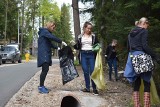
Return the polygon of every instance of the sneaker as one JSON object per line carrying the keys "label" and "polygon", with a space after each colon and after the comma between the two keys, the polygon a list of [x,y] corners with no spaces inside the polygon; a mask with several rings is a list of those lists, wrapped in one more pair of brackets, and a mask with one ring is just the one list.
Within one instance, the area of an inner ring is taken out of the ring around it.
{"label": "sneaker", "polygon": [[50,89],[49,89],[44,86],[45,88],[48,92],[52,90]]}
{"label": "sneaker", "polygon": [[96,90],[93,90],[93,94],[95,95],[99,95],[98,90],[94,89]]}
{"label": "sneaker", "polygon": [[90,89],[85,88],[80,90],[83,92],[90,92]]}
{"label": "sneaker", "polygon": [[38,86],[39,93],[45,93],[43,94],[49,93],[48,89],[44,86]]}

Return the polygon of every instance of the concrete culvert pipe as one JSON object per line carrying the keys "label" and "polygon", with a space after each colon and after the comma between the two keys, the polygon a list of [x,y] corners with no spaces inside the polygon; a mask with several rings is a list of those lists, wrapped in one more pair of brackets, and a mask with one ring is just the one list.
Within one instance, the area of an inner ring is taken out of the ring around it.
{"label": "concrete culvert pipe", "polygon": [[81,107],[81,106],[77,99],[72,96],[67,96],[63,97],[61,104],[61,107]]}

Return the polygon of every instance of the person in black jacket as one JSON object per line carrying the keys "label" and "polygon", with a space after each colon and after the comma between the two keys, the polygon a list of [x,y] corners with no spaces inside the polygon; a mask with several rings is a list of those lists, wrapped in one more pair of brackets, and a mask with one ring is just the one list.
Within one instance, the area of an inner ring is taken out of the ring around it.
{"label": "person in black jacket", "polygon": [[45,27],[41,28],[39,28],[39,33],[38,31],[39,36],[38,41],[38,52],[37,65],[38,67],[42,67],[42,71],[40,75],[40,86],[39,84],[38,89],[40,93],[46,93],[50,92],[48,90],[44,85],[44,82],[47,74],[49,70],[49,66],[53,65],[52,64],[52,61],[51,56],[52,58],[51,52],[52,54],[51,48],[58,49],[58,47],[52,44],[51,41],[54,41],[58,43],[62,43],[64,45],[68,45],[60,39],[58,38],[54,35],[52,33],[54,30],[56,26],[54,22],[52,21],[48,21],[50,22],[47,22]]}
{"label": "person in black jacket", "polygon": [[[83,33],[78,36],[78,39],[76,45],[74,45],[74,48],[80,51],[80,53],[79,57],[82,67],[84,74],[85,83],[86,87],[83,89],[81,90],[84,92],[90,92],[90,77],[92,73],[94,70],[95,63],[96,53],[92,51],[92,46],[97,43],[98,43],[98,41],[94,33],[92,33],[92,24],[89,22],[85,22],[83,28]],[[97,91],[95,83],[91,79],[93,91],[94,95],[98,95],[98,91]]]}
{"label": "person in black jacket", "polygon": [[118,57],[117,59],[117,53],[115,48],[117,44],[117,40],[113,39],[111,44],[109,44],[106,50],[106,52],[105,56],[108,63],[109,69],[109,79],[111,82],[112,78],[112,65],[113,65],[115,73],[115,80],[117,81],[118,80],[117,73],[117,61]]}
{"label": "person in black jacket", "polygon": [[133,29],[131,31],[128,37],[128,43],[129,43],[128,47],[129,51],[128,58],[126,65],[125,71],[124,72],[124,76],[132,83],[133,81],[134,86],[133,93],[134,107],[140,107],[140,95],[139,91],[141,83],[141,79],[143,80],[144,86],[144,107],[150,107],[150,81],[152,73],[152,71],[148,72],[145,72],[140,74],[136,74],[133,68],[132,62],[131,62],[133,55],[137,55],[140,54],[145,53],[149,55],[154,59],[156,59],[159,64],[160,59],[155,53],[155,52],[151,50],[152,49],[148,46],[147,39],[148,35],[148,31],[147,29],[149,25],[148,19],[144,17],[142,17],[138,22],[136,25],[137,26]]}

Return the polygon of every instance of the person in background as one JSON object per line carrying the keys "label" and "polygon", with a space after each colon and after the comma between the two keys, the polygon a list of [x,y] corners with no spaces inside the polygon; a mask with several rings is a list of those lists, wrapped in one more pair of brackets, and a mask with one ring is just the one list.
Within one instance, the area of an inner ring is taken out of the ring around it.
{"label": "person in background", "polygon": [[144,17],[142,17],[139,21],[135,23],[136,27],[133,29],[131,31],[128,38],[128,47],[129,51],[128,58],[126,65],[126,67],[124,73],[124,77],[126,77],[129,81],[129,82],[133,83],[133,93],[134,107],[140,107],[140,95],[139,91],[141,83],[141,79],[143,80],[144,86],[144,107],[150,107],[150,81],[152,73],[152,71],[150,72],[145,72],[140,74],[136,74],[133,68],[133,66],[131,60],[131,51],[133,55],[137,55],[139,54],[146,53],[148,54],[159,63],[160,61],[160,60],[159,56],[155,54],[155,52],[150,49],[147,42],[148,32],[147,27],[148,29],[149,24],[148,19]]}
{"label": "person in background", "polygon": [[109,68],[109,80],[112,81],[112,65],[114,67],[115,75],[115,80],[118,81],[117,66],[117,61],[118,61],[116,49],[115,48],[117,44],[117,40],[115,39],[113,39],[111,44],[108,45],[106,51],[105,55]]}
{"label": "person in background", "polygon": [[[74,47],[75,49],[80,50],[80,55],[79,57],[83,71],[84,75],[85,83],[85,88],[80,91],[86,92],[90,92],[90,79],[91,79],[90,77],[92,73],[94,70],[96,55],[96,53],[92,51],[92,46],[97,43],[98,43],[98,41],[94,33],[92,33],[92,27],[93,27],[91,23],[89,22],[85,22],[83,26],[83,33],[78,36],[78,39],[76,45],[74,45]],[[92,84],[93,92],[94,95],[98,95],[98,91],[95,84],[93,80],[91,80]]]}
{"label": "person in background", "polygon": [[49,66],[53,65],[52,64],[52,53],[51,48],[57,49],[61,49],[60,48],[52,44],[51,41],[54,41],[58,43],[62,43],[61,44],[66,46],[67,44],[60,39],[58,38],[54,35],[52,33],[55,29],[56,26],[54,21],[48,21],[45,26],[46,27],[39,28],[38,36],[39,34],[38,43],[38,52],[37,65],[38,67],[42,67],[42,70],[40,76],[40,85],[38,87],[39,92],[42,93],[49,93],[49,90],[44,86],[44,82],[47,74],[49,70]]}

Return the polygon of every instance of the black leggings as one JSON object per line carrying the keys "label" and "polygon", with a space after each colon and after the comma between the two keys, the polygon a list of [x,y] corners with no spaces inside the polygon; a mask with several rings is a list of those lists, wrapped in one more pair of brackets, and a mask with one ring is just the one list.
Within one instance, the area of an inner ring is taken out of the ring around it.
{"label": "black leggings", "polygon": [[[141,83],[141,78],[139,76],[134,83],[134,91],[139,91]],[[150,82],[145,82],[147,81],[143,80],[144,86],[144,92],[150,92]]]}
{"label": "black leggings", "polygon": [[45,62],[45,63],[42,64],[42,71],[40,75],[40,86],[44,86],[44,82],[47,74],[49,70],[49,64]]}

